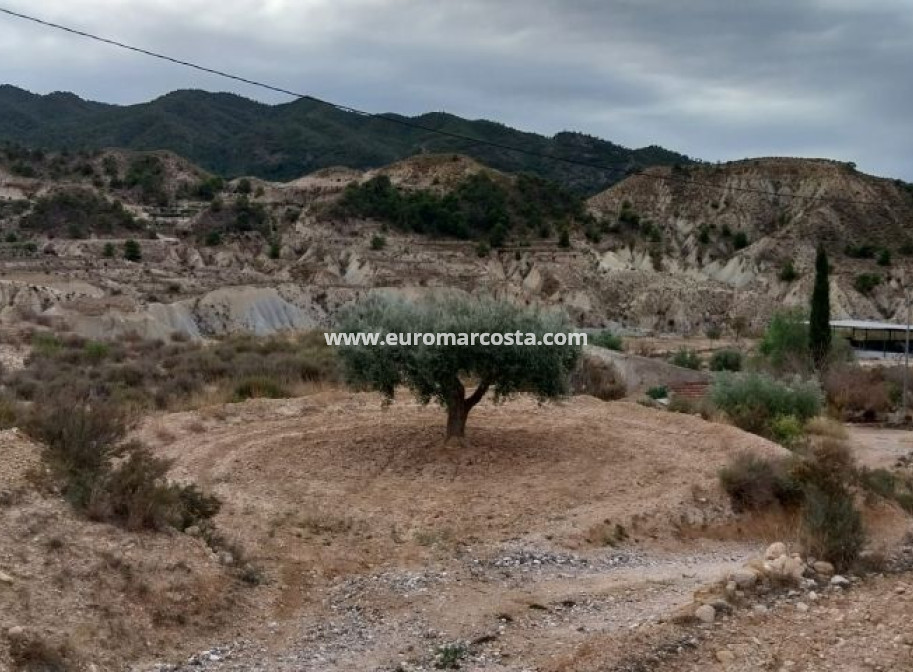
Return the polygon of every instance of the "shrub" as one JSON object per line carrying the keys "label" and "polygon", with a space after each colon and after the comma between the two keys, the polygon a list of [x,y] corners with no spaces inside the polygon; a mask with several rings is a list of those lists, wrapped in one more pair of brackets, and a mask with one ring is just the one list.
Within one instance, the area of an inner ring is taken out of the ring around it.
{"label": "shrub", "polygon": [[742,366],[742,354],[736,350],[727,349],[716,351],[712,356],[710,362],[710,369],[713,371],[724,371],[737,372],[741,370]]}
{"label": "shrub", "polygon": [[114,258],[116,253],[115,247],[113,243],[108,242],[103,246],[102,256],[105,258]]}
{"label": "shrub", "polygon": [[803,424],[794,415],[781,415],[776,417],[771,421],[769,431],[770,435],[773,440],[787,448],[794,448],[803,437],[805,432]]}
{"label": "shrub", "polygon": [[560,230],[558,243],[559,247],[564,248],[570,248],[571,243],[570,238],[569,230],[565,227]]}
{"label": "shrub", "polygon": [[854,281],[854,287],[859,293],[868,295],[878,286],[882,283],[882,278],[879,274],[869,273],[862,273],[857,275]]}
{"label": "shrub", "polygon": [[604,330],[588,336],[588,344],[616,351],[623,351],[623,342],[621,337],[609,330]]}
{"label": "shrub", "polygon": [[792,282],[798,279],[799,275],[794,266],[794,262],[790,259],[785,262],[779,272],[778,277],[782,282]]}
{"label": "shrub", "polygon": [[21,228],[46,233],[65,234],[74,238],[83,238],[91,234],[109,235],[123,230],[134,231],[139,229],[139,223],[119,201],[110,201],[88,190],[72,189],[41,197],[36,202],[31,212],[22,219]]}
{"label": "shrub", "polygon": [[478,257],[483,258],[488,257],[490,253],[490,247],[488,243],[484,241],[480,241],[476,247],[476,253]]}
{"label": "shrub", "polygon": [[654,386],[647,389],[646,394],[649,398],[656,400],[669,398],[668,388],[663,385],[658,386]]}
{"label": "shrub", "polygon": [[882,249],[879,253],[877,260],[877,264],[880,266],[890,266],[892,262],[890,250],[886,249]]}
{"label": "shrub", "polygon": [[575,394],[586,394],[605,401],[609,401],[623,398],[627,392],[626,384],[612,363],[595,356],[583,356],[571,374],[570,381],[571,391]]}
{"label": "shrub", "polygon": [[682,347],[670,358],[670,361],[673,365],[694,370],[699,370],[701,366],[702,362],[701,358],[694,350]]}
{"label": "shrub", "polygon": [[385,248],[386,244],[386,239],[383,235],[376,234],[372,236],[370,243],[371,250],[381,250]]}
{"label": "shrub", "polygon": [[822,383],[829,404],[837,415],[845,420],[873,422],[893,408],[892,392],[893,384],[887,381],[883,369],[866,369],[856,366],[831,366],[824,375]]}
{"label": "shrub", "polygon": [[861,515],[855,506],[852,494],[846,487],[825,489],[812,485],[806,488],[802,516],[802,534],[807,553],[826,559],[833,564],[841,571],[850,567],[858,557],[865,540],[865,536]]}
{"label": "shrub", "polygon": [[739,250],[743,249],[749,245],[749,241],[747,235],[744,231],[737,231],[733,238],[733,245],[734,249]]}
{"label": "shrub", "polygon": [[181,526],[186,521],[198,521],[212,517],[218,510],[218,500],[205,495],[192,486],[180,486],[169,482],[166,476],[171,462],[154,456],[140,443],[123,441],[132,424],[132,417],[118,404],[88,396],[76,388],[58,391],[35,402],[25,428],[31,436],[45,445],[44,458],[54,478],[61,484],[63,494],[74,507],[96,520],[105,520],[133,529],[162,529],[169,526]]}
{"label": "shrub", "polygon": [[128,239],[124,244],[123,256],[127,261],[138,262],[142,260],[142,252],[139,243],[133,239]]}
{"label": "shrub", "polygon": [[803,312],[796,310],[789,310],[775,313],[772,317],[759,345],[759,352],[770,367],[779,372],[807,372],[810,366],[809,331]]}
{"label": "shrub", "polygon": [[281,255],[281,241],[277,239],[273,239],[269,245],[268,253],[268,257],[273,260],[279,259]]}
{"label": "shrub", "polygon": [[19,411],[16,402],[3,394],[0,394],[0,430],[6,429],[14,427],[18,424],[19,416]]}
{"label": "shrub", "polygon": [[802,501],[802,491],[800,485],[791,477],[789,461],[765,459],[750,453],[743,453],[736,456],[727,466],[719,471],[720,484],[729,496],[734,512],[761,510],[777,505],[788,507],[796,507]]}
{"label": "shrub", "polygon": [[234,391],[234,397],[236,401],[241,401],[254,398],[267,398],[271,399],[286,398],[292,396],[290,392],[274,380],[264,376],[253,376],[243,380],[236,385]]}
{"label": "shrub", "polygon": [[735,425],[747,431],[764,436],[771,436],[771,423],[779,416],[794,416],[800,423],[818,415],[823,401],[821,391],[815,383],[796,380],[789,386],[763,374],[737,374],[721,373],[715,379],[711,389],[711,398],[715,406],[727,414]]}

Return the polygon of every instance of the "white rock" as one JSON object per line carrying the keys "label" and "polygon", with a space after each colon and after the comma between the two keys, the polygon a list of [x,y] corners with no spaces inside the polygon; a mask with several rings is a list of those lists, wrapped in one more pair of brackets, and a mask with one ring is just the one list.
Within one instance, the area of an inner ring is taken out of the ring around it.
{"label": "white rock", "polygon": [[774,560],[786,555],[787,551],[785,544],[782,542],[775,542],[768,547],[764,556],[766,560]]}
{"label": "white rock", "polygon": [[802,602],[798,602],[796,606],[797,611],[804,613],[809,611],[809,606]]}
{"label": "white rock", "polygon": [[7,631],[7,635],[10,640],[16,639],[22,637],[25,633],[25,629],[21,626],[12,626]]}
{"label": "white rock", "polygon": [[695,610],[694,615],[701,621],[705,623],[713,623],[716,615],[716,611],[713,606],[704,604]]}
{"label": "white rock", "polygon": [[835,568],[831,563],[824,561],[816,561],[812,566],[812,567],[816,573],[826,576],[832,576],[835,572]]}
{"label": "white rock", "polygon": [[748,588],[754,586],[758,580],[758,573],[755,569],[748,567],[744,567],[732,573],[731,578],[734,583],[740,588]]}
{"label": "white rock", "polygon": [[715,654],[717,660],[722,664],[726,665],[732,663],[735,659],[735,655],[732,651],[726,650],[718,650]]}
{"label": "white rock", "polygon": [[846,578],[841,575],[835,575],[830,579],[830,584],[834,586],[845,587],[850,585],[850,581]]}

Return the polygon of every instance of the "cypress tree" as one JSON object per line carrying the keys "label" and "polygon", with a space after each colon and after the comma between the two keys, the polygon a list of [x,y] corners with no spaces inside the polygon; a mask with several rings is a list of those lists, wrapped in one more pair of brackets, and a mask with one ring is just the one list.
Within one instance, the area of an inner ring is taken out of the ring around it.
{"label": "cypress tree", "polygon": [[823,246],[819,244],[816,254],[814,287],[811,299],[811,306],[809,326],[809,344],[811,353],[815,363],[819,368],[824,364],[829,353],[831,345],[829,282],[829,265],[826,253]]}

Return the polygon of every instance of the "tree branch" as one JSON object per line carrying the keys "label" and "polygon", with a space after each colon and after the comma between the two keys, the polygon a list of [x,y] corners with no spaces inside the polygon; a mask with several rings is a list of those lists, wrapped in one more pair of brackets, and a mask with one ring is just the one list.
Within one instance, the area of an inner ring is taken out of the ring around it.
{"label": "tree branch", "polygon": [[466,403],[470,408],[477,404],[484,396],[489,388],[490,384],[488,381],[482,381],[473,393],[466,399]]}

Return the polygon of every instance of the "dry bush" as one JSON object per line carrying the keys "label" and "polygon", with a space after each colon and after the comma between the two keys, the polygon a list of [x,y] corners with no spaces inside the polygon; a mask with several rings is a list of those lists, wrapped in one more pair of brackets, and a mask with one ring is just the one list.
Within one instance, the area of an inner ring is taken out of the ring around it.
{"label": "dry bush", "polygon": [[28,400],[63,389],[84,388],[98,398],[112,399],[138,410],[158,409],[181,410],[209,400],[218,403],[230,400],[241,381],[254,377],[268,382],[272,388],[293,391],[304,385],[322,381],[336,381],[338,377],[335,350],[326,345],[321,333],[307,333],[296,338],[284,337],[260,338],[246,335],[230,337],[211,346],[179,340],[166,343],[160,340],[145,340],[131,333],[112,343],[87,340],[73,335],[59,336],[49,332],[35,332],[32,336],[32,351],[21,371],[0,373],[0,384],[6,384],[13,398]]}
{"label": "dry bush", "polygon": [[625,383],[613,363],[594,356],[583,356],[571,374],[570,382],[572,393],[589,395],[605,401],[609,401],[623,398],[627,392]]}
{"label": "dry bush", "polygon": [[842,423],[834,419],[822,416],[818,416],[809,420],[805,426],[806,432],[810,435],[824,437],[839,440],[845,440],[848,435],[846,430]]}
{"label": "dry bush", "polygon": [[759,511],[798,505],[800,513],[800,536],[807,553],[829,561],[842,570],[853,565],[866,539],[860,512],[856,507],[853,490],[859,474],[849,448],[843,443],[829,438],[812,445],[807,455],[787,461],[765,459],[751,455],[741,455],[720,472],[720,483],[728,493],[735,511]]}
{"label": "dry bush", "polygon": [[192,486],[181,486],[168,482],[167,475],[171,462],[154,456],[141,443],[124,441],[133,424],[132,416],[114,401],[94,398],[78,388],[59,391],[33,404],[26,430],[31,436],[45,445],[44,458],[67,500],[91,519],[109,521],[131,529],[162,529],[168,527],[184,528],[197,521],[210,519],[218,510],[217,500],[206,497]]}
{"label": "dry bush", "polygon": [[730,463],[719,472],[720,483],[729,496],[734,512],[763,510],[775,505],[790,508],[800,504],[802,497],[801,485],[791,475],[792,462],[785,459],[773,460],[767,459],[748,453],[742,453],[734,458]]}
{"label": "dry bush", "polygon": [[846,420],[872,422],[891,410],[895,405],[892,399],[894,385],[887,380],[883,369],[866,369],[856,366],[845,365],[832,367],[823,377],[823,387],[829,404],[840,418]]}
{"label": "dry bush", "polygon": [[73,659],[73,654],[68,645],[61,643],[52,642],[35,633],[25,633],[10,639],[9,650],[10,656],[15,670],[22,672],[74,672],[81,668]]}

